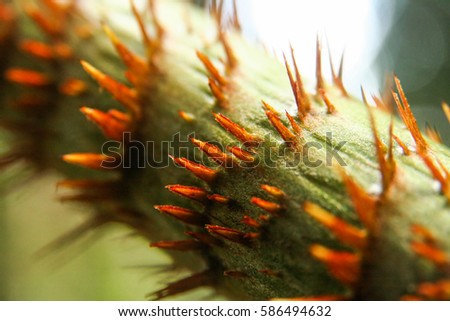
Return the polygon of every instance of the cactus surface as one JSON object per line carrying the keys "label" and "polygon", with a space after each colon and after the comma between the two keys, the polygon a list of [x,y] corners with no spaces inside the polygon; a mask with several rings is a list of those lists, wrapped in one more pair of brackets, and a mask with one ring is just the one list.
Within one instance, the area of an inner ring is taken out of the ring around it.
{"label": "cactus surface", "polygon": [[[19,1],[0,4],[0,67],[5,77],[1,82],[2,124],[12,133],[9,149],[0,159],[0,166],[5,169],[22,160],[37,170],[56,169],[68,177],[58,184],[61,200],[85,203],[96,209],[96,214],[78,229],[63,237],[60,242],[112,222],[126,225],[172,255],[174,264],[191,269],[192,275],[151,294],[150,298],[161,299],[202,286],[212,286],[232,299],[263,299],[284,298],[307,299],[448,299],[450,295],[450,242],[447,236],[450,229],[450,150],[420,132],[398,79],[390,100],[375,97],[376,107],[349,95],[344,86],[341,72],[333,72],[331,84],[327,83],[321,71],[322,58],[321,43],[317,42],[317,80],[312,84],[301,78],[293,53],[282,63],[259,47],[248,43],[242,38],[236,13],[230,17],[223,17],[221,2],[214,4],[210,16],[186,3],[174,1],[150,1],[147,15],[142,14],[133,5],[127,10],[110,6],[106,21],[70,1],[41,0],[34,3]],[[131,23],[139,25],[140,34],[130,31]],[[393,116],[396,107],[401,120]],[[443,103],[448,118],[450,109]]]}

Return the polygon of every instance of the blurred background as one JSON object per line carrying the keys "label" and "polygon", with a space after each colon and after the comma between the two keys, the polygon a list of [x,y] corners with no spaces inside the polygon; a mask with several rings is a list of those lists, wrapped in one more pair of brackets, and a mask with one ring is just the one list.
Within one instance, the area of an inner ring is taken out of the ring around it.
{"label": "blurred background", "polygon": [[[326,63],[328,43],[334,62],[338,64],[341,54],[345,51],[344,82],[351,94],[359,97],[361,84],[369,94],[378,94],[383,89],[386,75],[394,70],[400,78],[421,127],[428,123],[436,127],[446,143],[450,143],[449,127],[440,106],[442,100],[450,102],[450,0],[339,0],[236,0],[245,35],[252,41],[263,42],[265,46],[279,56],[288,50],[290,43],[294,47],[301,72],[306,78],[313,79],[315,67],[315,40],[318,33],[324,45],[324,56],[325,74],[329,69]],[[168,272],[163,269],[169,262],[168,258],[155,249],[149,249],[146,241],[129,235],[129,231],[114,227],[95,237],[88,236],[81,241],[42,257],[39,250],[66,231],[80,223],[87,214],[88,209],[60,203],[55,200],[55,182],[60,178],[50,172],[22,185],[13,191],[1,190],[0,209],[0,300],[143,300],[146,293],[159,289]],[[195,299],[210,298],[207,291],[193,294],[184,298]],[[0,186],[7,186],[8,177],[2,174]],[[225,9],[232,10],[232,0],[225,0]],[[197,1],[197,5],[205,5],[204,1]],[[143,1],[135,1],[142,5]]]}

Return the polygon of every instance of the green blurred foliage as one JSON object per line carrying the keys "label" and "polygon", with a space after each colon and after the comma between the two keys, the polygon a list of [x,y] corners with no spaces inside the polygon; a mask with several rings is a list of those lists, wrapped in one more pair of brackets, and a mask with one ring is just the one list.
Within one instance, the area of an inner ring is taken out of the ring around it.
{"label": "green blurred foliage", "polygon": [[394,71],[400,78],[409,100],[421,126],[428,123],[438,129],[446,144],[450,144],[450,127],[441,109],[441,101],[450,102],[450,0],[401,0],[397,1],[381,0],[378,11],[381,22],[387,10],[395,10],[393,25],[386,39],[377,59],[378,67],[383,71]]}

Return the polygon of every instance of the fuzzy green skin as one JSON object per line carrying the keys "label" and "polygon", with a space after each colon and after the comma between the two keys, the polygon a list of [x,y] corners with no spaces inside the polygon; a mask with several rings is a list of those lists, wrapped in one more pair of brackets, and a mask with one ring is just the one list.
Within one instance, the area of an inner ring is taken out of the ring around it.
{"label": "fuzzy green skin", "polygon": [[[422,224],[433,232],[446,252],[450,253],[450,242],[447,237],[450,229],[450,209],[447,199],[436,190],[434,181],[418,156],[405,156],[395,148],[395,158],[398,165],[397,176],[378,212],[380,233],[376,235],[365,258],[361,278],[355,290],[351,291],[330,275],[324,265],[313,258],[309,251],[310,245],[318,243],[333,249],[347,249],[332,234],[303,211],[302,204],[306,201],[314,202],[350,223],[361,227],[336,167],[331,166],[309,167],[302,163],[295,168],[287,168],[284,163],[293,153],[289,150],[269,167],[261,163],[255,168],[220,169],[218,177],[209,186],[185,170],[172,165],[167,168],[128,169],[122,177],[123,198],[118,201],[145,214],[130,220],[119,216],[110,219],[130,225],[153,241],[185,239],[183,225],[153,210],[153,205],[172,204],[198,209],[210,218],[210,223],[250,232],[256,231],[241,223],[242,215],[249,215],[256,218],[264,212],[249,202],[252,196],[273,200],[260,189],[261,184],[269,184],[280,188],[289,196],[282,202],[285,208],[280,217],[273,219],[261,228],[261,237],[249,246],[225,241],[224,246],[211,248],[201,254],[207,264],[213,267],[218,279],[218,290],[226,288],[231,298],[264,299],[275,297],[293,297],[335,294],[340,295],[350,294],[359,299],[398,299],[420,282],[438,279],[443,276],[430,263],[411,252],[411,224]],[[248,45],[237,34],[230,37],[240,65],[229,74],[230,89],[226,92],[231,108],[225,110],[217,107],[207,84],[207,73],[195,54],[195,49],[205,53],[219,66],[217,58],[224,57],[222,47],[215,39],[215,31],[209,32],[206,41],[201,35],[206,30],[213,30],[213,23],[201,13],[167,2],[161,2],[158,9],[167,31],[157,62],[160,73],[149,75],[149,82],[139,89],[144,115],[136,137],[143,141],[170,141],[177,132],[182,139],[193,133],[199,140],[220,142],[223,146],[238,142],[215,122],[212,112],[220,112],[258,136],[272,135],[272,143],[265,141],[258,151],[259,159],[268,148],[283,145],[283,141],[267,119],[261,107],[261,98],[279,110],[286,125],[285,110],[296,116],[296,107],[283,65],[261,49]],[[326,132],[333,132],[333,144],[347,142],[339,153],[346,164],[345,171],[367,190],[381,182],[367,109],[359,100],[342,96],[336,88],[327,87],[329,96],[337,108],[337,114],[327,115],[325,106],[312,96],[313,110],[302,125],[304,141],[326,145]],[[98,94],[97,85],[91,82],[89,93],[81,97],[57,101],[55,112],[48,120],[58,139],[48,138],[42,151],[46,165],[60,170],[70,177],[86,178],[94,175],[92,171],[76,169],[61,162],[60,155],[73,152],[99,152],[101,143],[100,136],[78,111],[81,105],[110,108],[114,105],[107,94]],[[79,57],[117,78],[122,78],[123,65],[100,30],[87,42],[72,41]],[[197,185],[233,199],[229,205],[210,203],[204,209],[169,193],[164,187],[171,184]],[[142,52],[138,34],[128,32],[129,20],[119,21],[110,20],[110,24],[124,42],[137,52]],[[376,121],[383,141],[387,144],[390,115],[375,110]],[[64,73],[89,79],[75,62],[61,64]],[[433,149],[445,166],[450,166],[450,152],[446,147],[432,144]],[[199,265],[193,255],[175,255],[176,263],[198,269]],[[411,135],[396,122],[395,134],[410,146],[414,146]],[[221,276],[224,270],[239,270],[249,276],[238,280]],[[189,33],[182,25],[185,10],[189,10],[194,31]],[[195,115],[195,121],[189,124],[179,118],[179,109]],[[268,268],[279,273],[280,277],[267,276],[257,271]],[[324,149],[312,151],[318,159],[325,160]],[[167,157],[170,151],[156,149],[153,153]],[[195,149],[192,143],[187,143],[191,157]],[[108,205],[98,205],[101,210],[109,209]],[[16,57],[16,65],[23,62]],[[214,165],[205,158],[205,164]],[[176,20],[180,25],[171,25]]]}

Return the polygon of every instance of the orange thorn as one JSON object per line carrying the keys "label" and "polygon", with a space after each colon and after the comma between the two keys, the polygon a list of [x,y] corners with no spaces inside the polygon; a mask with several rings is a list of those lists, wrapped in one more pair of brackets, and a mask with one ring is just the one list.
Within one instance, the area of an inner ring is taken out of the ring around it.
{"label": "orange thorn", "polygon": [[427,125],[425,129],[425,132],[428,137],[433,141],[440,144],[441,142],[442,144],[442,139],[440,134],[439,133],[436,128],[432,128]]}
{"label": "orange thorn", "polygon": [[250,163],[255,161],[255,160],[254,156],[250,153],[238,147],[234,146],[233,147],[227,146],[227,150],[230,152],[237,158],[244,162],[248,162]]}
{"label": "orange thorn", "polygon": [[273,277],[281,277],[282,275],[281,273],[270,269],[262,269],[257,271],[268,276]]}
{"label": "orange thorn", "polygon": [[374,142],[380,171],[382,179],[383,196],[392,184],[395,174],[396,168],[396,164],[394,159],[392,150],[393,146],[392,139],[393,141],[393,121],[391,120],[389,131],[389,149],[387,159],[385,153],[384,149],[384,145],[380,138],[376,127],[375,120],[371,107],[367,108],[369,115],[371,125],[374,138]]}
{"label": "orange thorn", "polygon": [[79,109],[87,118],[89,120],[96,124],[102,131],[105,136],[114,140],[119,141],[123,140],[123,133],[129,129],[129,124],[123,122],[118,120],[114,117],[109,114],[103,112],[99,110],[87,107],[83,107]]}
{"label": "orange thorn", "polygon": [[360,90],[361,88],[361,93],[364,104],[367,108],[371,108],[370,104],[368,103],[366,95],[363,87],[361,85]]}
{"label": "orange thorn", "polygon": [[45,15],[43,11],[32,7],[25,7],[25,11],[30,18],[40,27],[42,31],[53,37],[59,36],[64,29],[61,25],[62,20],[56,19],[50,19]]}
{"label": "orange thorn", "polygon": [[296,103],[298,110],[299,118],[303,120],[311,109],[311,104],[309,99],[306,93],[304,88],[299,70],[296,61],[293,49],[291,45],[291,56],[293,61],[296,78],[294,79],[288,63],[286,58],[284,55],[284,60],[286,69],[291,86]]}
{"label": "orange thorn", "polygon": [[225,276],[239,279],[248,277],[248,275],[244,272],[240,271],[236,271],[229,270],[225,271],[223,273],[224,277]]}
{"label": "orange thorn", "polygon": [[318,89],[320,95],[325,104],[326,104],[327,108],[327,112],[328,114],[332,114],[335,113],[336,109],[336,108],[329,98],[325,90],[323,89]]}
{"label": "orange thorn", "polygon": [[83,81],[79,79],[71,78],[69,78],[60,85],[59,90],[62,94],[69,96],[79,96],[86,92],[88,87],[87,88],[87,84]]}
{"label": "orange thorn", "polygon": [[227,72],[229,72],[237,67],[238,63],[235,53],[231,45],[230,44],[226,34],[223,30],[219,30],[219,39],[222,44],[224,48],[227,60],[226,67],[227,65]]}
{"label": "orange thorn", "polygon": [[261,102],[263,105],[264,110],[267,110],[273,113],[278,116],[279,114],[279,112],[271,105],[267,103],[263,100],[261,100]]}
{"label": "orange thorn", "polygon": [[309,202],[305,202],[303,206],[306,213],[307,213],[322,224],[332,232],[339,241],[345,244],[355,248],[361,250],[365,248],[367,243],[367,233],[364,229],[357,228],[341,219],[317,205],[313,203]]}
{"label": "orange thorn", "polygon": [[332,295],[322,295],[320,296],[301,297],[287,298],[279,298],[271,299],[271,301],[339,301],[348,300],[348,298],[344,296]]}
{"label": "orange thorn", "polygon": [[193,122],[195,120],[195,116],[193,114],[185,112],[186,111],[178,111],[179,116],[184,120],[189,123]]}
{"label": "orange thorn", "polygon": [[230,200],[228,197],[218,194],[211,194],[213,195],[208,195],[208,199],[214,202],[216,202],[222,204],[227,204],[231,201]]}
{"label": "orange thorn", "polygon": [[150,243],[150,247],[154,247],[162,249],[170,250],[183,251],[187,251],[198,250],[203,248],[203,244],[196,240],[182,240],[178,241],[166,241],[154,242]]}
{"label": "orange thorn", "polygon": [[250,201],[257,206],[266,211],[272,214],[276,214],[280,212],[282,210],[282,206],[281,205],[277,203],[264,200],[260,198],[254,197],[252,197]]}
{"label": "orange thorn", "polygon": [[269,185],[261,185],[261,187],[264,191],[273,196],[277,198],[282,198],[286,197],[286,194],[280,189],[276,187]]}
{"label": "orange thorn", "polygon": [[432,232],[422,225],[418,224],[412,224],[411,228],[411,232],[420,237],[427,243],[432,244],[436,244],[437,241]]}
{"label": "orange thorn", "polygon": [[252,146],[257,146],[261,140],[255,135],[249,133],[242,127],[235,123],[225,116],[219,113],[213,113],[216,121],[226,130],[233,135],[240,141],[245,144]]}
{"label": "orange thorn", "polygon": [[205,142],[199,140],[191,137],[190,140],[214,161],[218,164],[226,168],[232,168],[234,164],[233,157],[225,153],[218,147],[212,144]]}
{"label": "orange thorn", "polygon": [[41,87],[50,85],[52,82],[49,77],[44,74],[43,73],[28,69],[11,68],[5,71],[5,77],[8,81],[16,83],[20,85],[34,87]]}
{"label": "orange thorn", "polygon": [[62,157],[65,162],[87,168],[99,170],[103,170],[114,169],[119,166],[118,161],[116,158],[102,154],[86,153],[74,153],[72,154],[67,154]]}
{"label": "orange thorn", "polygon": [[445,114],[448,121],[450,122],[450,109],[449,105],[445,102],[443,100],[442,104],[442,108]]}
{"label": "orange thorn", "polygon": [[208,79],[208,84],[212,93],[216,99],[218,106],[225,109],[229,107],[228,99],[226,97],[222,89],[215,81],[215,80],[210,77]]}
{"label": "orange thorn", "polygon": [[428,151],[428,145],[424,139],[417,124],[416,120],[412,112],[409,104],[401,86],[399,79],[395,76],[394,80],[396,84],[399,94],[393,93],[393,96],[399,111],[401,117],[403,121],[409,130],[415,141],[417,146],[418,153],[422,154]]}
{"label": "orange thorn", "polygon": [[302,131],[301,127],[299,125],[291,115],[286,111],[286,115],[293,129],[295,134],[298,136],[300,136]]}
{"label": "orange thorn", "polygon": [[162,36],[163,38],[165,32],[164,28],[161,23],[158,17],[158,15],[156,9],[155,1],[153,0],[148,0],[148,3],[150,11],[151,16],[153,21],[153,25],[155,26],[157,37],[157,39],[162,39]]}
{"label": "orange thorn", "polygon": [[400,300],[403,301],[422,301],[423,299],[423,298],[418,296],[412,295],[404,295],[402,296],[401,296]]}
{"label": "orange thorn", "polygon": [[208,224],[205,226],[208,232],[214,236],[218,236],[227,240],[238,243],[243,244],[247,244],[253,240],[259,238],[259,233],[246,233],[230,228],[223,227],[215,225],[208,225]]}
{"label": "orange thorn", "polygon": [[133,53],[126,47],[124,45],[107,25],[103,25],[104,32],[105,32],[113,44],[116,50],[124,63],[133,73],[141,75],[146,73],[148,70],[148,65],[144,60]]}
{"label": "orange thorn", "polygon": [[349,176],[343,171],[342,172],[343,180],[346,186],[347,191],[352,201],[355,210],[364,226],[371,232],[374,232],[376,229],[376,211],[377,207],[378,199],[373,196],[369,194],[361,187]]}
{"label": "orange thorn", "polygon": [[136,117],[136,118],[140,118],[142,113],[138,100],[137,93],[134,89],[131,89],[117,81],[106,75],[85,61],[80,61],[83,67],[100,85],[102,87],[112,94],[119,102],[125,105]]}
{"label": "orange thorn", "polygon": [[219,240],[216,238],[210,235],[210,234],[198,232],[187,231],[185,234],[192,237],[196,240],[200,242],[205,245],[210,246],[219,245],[221,244]]}
{"label": "orange thorn", "polygon": [[236,4],[236,0],[233,0],[233,6],[232,23],[233,27],[238,31],[240,31],[242,30],[239,17],[238,14],[237,6]]}
{"label": "orange thorn", "polygon": [[332,75],[333,84],[338,87],[341,92],[343,96],[348,97],[348,92],[347,92],[343,83],[343,69],[344,57],[344,53],[343,51],[341,57],[340,61],[338,74],[336,74],[333,63],[331,53],[329,46],[328,45],[328,50],[330,67]]}
{"label": "orange thorn", "polygon": [[446,279],[443,279],[433,283],[431,282],[422,283],[418,285],[417,292],[418,294],[432,300],[450,300],[450,280]]}
{"label": "orange thorn", "polygon": [[227,82],[225,78],[221,75],[217,69],[208,57],[199,51],[196,52],[198,58],[199,58],[213,79],[221,86],[226,86]]}
{"label": "orange thorn", "polygon": [[397,142],[402,149],[403,150],[403,154],[407,156],[411,155],[411,152],[407,146],[398,136],[394,135],[393,134],[393,139]]}
{"label": "orange thorn", "polygon": [[21,50],[27,53],[39,58],[48,60],[54,58],[54,52],[52,47],[42,42],[31,40],[25,40],[20,43],[20,46]]}
{"label": "orange thorn", "polygon": [[75,27],[74,30],[75,34],[81,39],[88,39],[92,37],[93,35],[93,30],[92,26],[86,23],[87,24],[80,25]]}
{"label": "orange thorn", "polygon": [[170,205],[158,205],[153,207],[161,213],[167,214],[187,224],[203,227],[208,220],[206,216],[197,212],[181,207]]}
{"label": "orange thorn", "polygon": [[304,111],[305,115],[310,111],[311,107],[311,103],[305,90],[303,84],[301,75],[294,55],[294,51],[292,46],[290,47],[292,62],[293,60],[294,69],[296,78],[296,82],[297,92],[299,96],[299,102],[300,102],[302,106],[302,110]]}
{"label": "orange thorn", "polygon": [[444,267],[449,265],[449,261],[445,252],[437,247],[437,246],[421,242],[413,241],[411,245],[412,250],[418,255],[432,262],[436,265],[440,267]]}
{"label": "orange thorn", "polygon": [[131,123],[132,120],[130,116],[127,114],[115,109],[111,109],[107,111],[107,114],[124,123]]}
{"label": "orange thorn", "polygon": [[200,202],[205,202],[207,199],[207,192],[205,189],[197,187],[192,186],[178,185],[167,185],[166,188],[170,191],[174,193],[178,194],[184,197]]}
{"label": "orange thorn", "polygon": [[135,16],[136,20],[138,23],[139,28],[142,35],[145,46],[145,47],[149,48],[152,42],[150,37],[149,36],[145,27],[145,24],[142,18],[137,9],[133,0],[130,0],[130,2],[133,14]]}
{"label": "orange thorn", "polygon": [[290,145],[296,145],[297,141],[297,136],[293,133],[283,124],[278,116],[269,110],[266,110],[265,112],[268,118],[271,123],[281,136],[286,143]]}
{"label": "orange thorn", "polygon": [[87,179],[75,180],[71,179],[67,179],[67,180],[58,181],[56,185],[57,189],[61,188],[80,189],[107,189],[115,185],[115,181],[103,181]]}
{"label": "orange thorn", "polygon": [[256,220],[250,217],[251,216],[244,215],[242,221],[242,223],[246,224],[248,226],[255,228],[260,228],[261,224]]}
{"label": "orange thorn", "polygon": [[206,271],[198,273],[182,279],[178,281],[171,283],[164,288],[149,295],[150,297],[154,297],[154,299],[159,300],[171,296],[182,293],[204,286],[209,286],[215,284],[217,279],[217,275],[210,270],[206,270]]}
{"label": "orange thorn", "polygon": [[316,90],[317,94],[321,94],[320,91],[324,89],[324,82],[322,72],[322,67],[321,48],[321,44],[319,39],[319,35],[317,35],[316,40]]}
{"label": "orange thorn", "polygon": [[372,95],[372,98],[375,103],[376,107],[379,109],[390,113],[390,111],[389,109],[381,99],[374,95]]}
{"label": "orange thorn", "polygon": [[313,256],[320,261],[326,265],[329,272],[334,277],[341,282],[347,285],[354,285],[358,281],[360,273],[360,267],[361,259],[359,255],[353,253],[342,251],[337,251],[331,250],[319,244],[315,244],[310,247],[310,251]]}
{"label": "orange thorn", "polygon": [[170,155],[169,155],[174,161],[176,164],[185,168],[194,174],[194,175],[208,183],[211,183],[215,178],[216,177],[218,172],[205,166],[195,162],[189,160],[185,158],[176,158]]}

